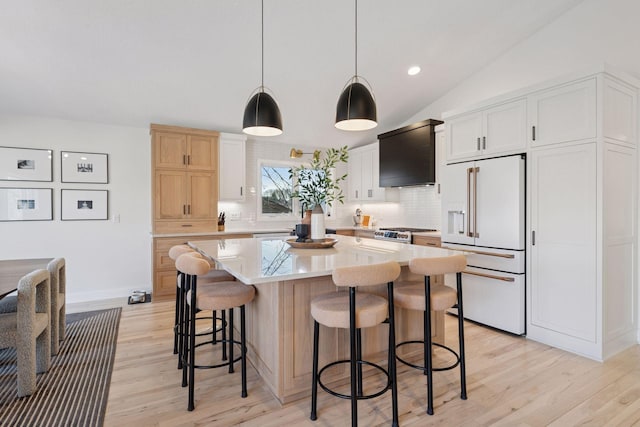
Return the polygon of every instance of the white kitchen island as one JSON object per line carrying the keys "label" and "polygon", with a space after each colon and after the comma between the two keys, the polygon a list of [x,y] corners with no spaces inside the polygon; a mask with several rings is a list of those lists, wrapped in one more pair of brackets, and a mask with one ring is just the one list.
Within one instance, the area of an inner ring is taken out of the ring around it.
{"label": "white kitchen island", "polygon": [[[310,395],[311,388],[313,319],[310,314],[310,301],[318,295],[337,290],[331,279],[333,268],[374,264],[393,260],[403,266],[401,278],[410,277],[407,265],[410,259],[420,257],[439,257],[459,254],[460,252],[436,248],[336,235],[330,235],[339,241],[334,247],[325,249],[293,249],[284,241],[296,237],[256,238],[198,241],[188,242],[192,247],[216,262],[218,268],[222,268],[247,285],[256,285],[256,298],[246,308],[248,357],[277,398],[284,403]],[[344,331],[322,327],[320,335],[320,365],[348,357],[348,334]],[[363,330],[363,353],[365,359],[386,364],[386,357],[388,331],[386,325]],[[422,338],[422,314],[414,311],[396,310],[396,342]],[[323,377],[326,383],[344,382],[349,375],[346,364],[329,370]],[[443,315],[433,313],[434,341],[442,343],[444,339]],[[382,284],[372,291],[386,297],[386,284]],[[418,352],[417,346],[409,351]]]}

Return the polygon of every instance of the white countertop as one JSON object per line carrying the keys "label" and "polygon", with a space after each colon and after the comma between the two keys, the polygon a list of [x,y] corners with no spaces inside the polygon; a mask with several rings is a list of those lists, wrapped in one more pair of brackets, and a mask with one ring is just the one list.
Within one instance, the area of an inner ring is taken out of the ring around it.
{"label": "white countertop", "polygon": [[334,247],[325,249],[293,249],[284,241],[294,237],[256,238],[191,241],[190,245],[217,262],[219,266],[247,284],[255,284],[287,280],[300,279],[330,275],[335,268],[340,267],[367,265],[395,260],[401,265],[407,265],[410,259],[421,257],[440,257],[460,254],[461,252],[432,247],[404,244],[387,241],[338,235],[326,235],[339,241]]}

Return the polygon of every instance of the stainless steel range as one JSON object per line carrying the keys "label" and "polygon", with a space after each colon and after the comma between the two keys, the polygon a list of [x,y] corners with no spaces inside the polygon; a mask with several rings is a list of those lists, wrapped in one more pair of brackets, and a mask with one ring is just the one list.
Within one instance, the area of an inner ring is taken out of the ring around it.
{"label": "stainless steel range", "polygon": [[432,232],[438,230],[432,229],[415,228],[401,227],[394,227],[392,228],[380,228],[374,232],[374,238],[382,240],[394,241],[400,243],[405,243],[409,244],[412,243],[412,233],[417,232]]}

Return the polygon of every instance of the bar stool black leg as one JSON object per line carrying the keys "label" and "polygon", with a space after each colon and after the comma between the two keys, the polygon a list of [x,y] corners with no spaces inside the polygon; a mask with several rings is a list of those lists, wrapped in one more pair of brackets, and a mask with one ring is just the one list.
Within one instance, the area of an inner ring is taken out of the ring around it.
{"label": "bar stool black leg", "polygon": [[191,314],[190,306],[186,304],[186,293],[191,280],[191,276],[185,276],[183,283],[183,308],[182,325],[180,329],[182,337],[181,342],[182,342],[180,352],[180,363],[182,366],[182,387],[186,387],[188,384],[188,368],[186,363],[189,351],[188,345],[190,325]]}
{"label": "bar stool black leg", "polygon": [[316,409],[317,407],[317,394],[318,372],[318,355],[319,333],[319,323],[314,320],[314,326],[313,349],[313,359],[312,382],[312,398],[310,419],[314,421],[317,419]]}
{"label": "bar stool black leg", "polygon": [[191,306],[190,315],[189,346],[188,350],[189,358],[189,386],[188,409],[189,411],[193,411],[194,407],[194,387],[195,365],[195,344],[196,326],[195,322],[196,318],[196,294],[197,290],[196,277],[194,276],[191,282]]}
{"label": "bar stool black leg", "polygon": [[234,317],[233,312],[233,308],[229,308],[229,339],[228,343],[229,363],[229,373],[234,373],[234,357],[233,346],[234,332],[233,327],[234,329],[233,320]]}
{"label": "bar stool black leg", "polygon": [[427,413],[432,416],[434,412],[433,407],[433,387],[432,354],[431,318],[430,286],[430,277],[425,275],[425,306],[424,329],[424,334],[426,346],[426,358],[425,356],[426,363],[425,365],[428,378],[427,379],[427,391],[428,395],[427,398],[428,402]]}
{"label": "bar stool black leg", "polygon": [[388,282],[388,289],[389,313],[389,363],[388,368],[392,389],[392,427],[398,427],[399,423],[398,407],[397,384],[396,360],[395,325],[395,312],[393,302],[393,282]]}
{"label": "bar stool black leg", "polygon": [[357,427],[357,422],[358,418],[357,413],[357,372],[356,349],[357,342],[356,339],[356,302],[355,287],[350,287],[349,290],[350,318],[350,362],[351,384],[351,405],[352,427]]}
{"label": "bar stool black leg", "polygon": [[222,360],[225,361],[227,360],[227,353],[226,342],[227,334],[226,329],[227,325],[226,320],[226,310],[222,310],[222,343],[223,341],[222,348]]}
{"label": "bar stool black leg", "polygon": [[466,382],[465,349],[464,348],[464,320],[463,309],[462,286],[461,274],[459,271],[456,275],[458,302],[458,325],[460,360],[460,372],[461,394],[461,399],[465,400],[467,399]]}
{"label": "bar stool black leg", "polygon": [[242,384],[242,388],[241,397],[246,399],[247,395],[247,389],[246,378],[247,374],[246,369],[246,354],[245,317],[245,307],[243,304],[240,308],[241,312],[240,317],[241,315],[241,331],[240,329],[241,337],[241,368]]}
{"label": "bar stool black leg", "polygon": [[[178,283],[180,277],[180,273],[178,271],[176,278],[176,293],[175,310],[174,333],[174,343],[173,354],[178,354],[178,346],[179,336],[178,331],[180,318],[179,314],[180,310],[180,297],[181,289]],[[177,367],[180,368],[180,365]]]}
{"label": "bar stool black leg", "polygon": [[212,345],[218,344],[217,343],[217,312],[218,311],[214,310],[212,312],[212,324],[213,330]]}
{"label": "bar stool black leg", "polygon": [[362,396],[363,392],[362,363],[361,364],[362,358],[362,332],[360,328],[356,328],[356,354],[358,370],[357,371],[357,390],[358,396]]}

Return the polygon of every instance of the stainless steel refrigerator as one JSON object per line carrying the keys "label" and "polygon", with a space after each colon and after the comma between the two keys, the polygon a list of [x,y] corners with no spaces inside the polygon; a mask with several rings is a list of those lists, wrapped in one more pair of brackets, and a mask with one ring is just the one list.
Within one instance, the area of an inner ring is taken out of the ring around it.
{"label": "stainless steel refrigerator", "polygon": [[517,155],[446,165],[444,169],[442,180],[442,246],[467,252],[468,266],[463,275],[463,297],[465,318],[502,330],[521,335],[526,333],[525,314],[525,155]]}

